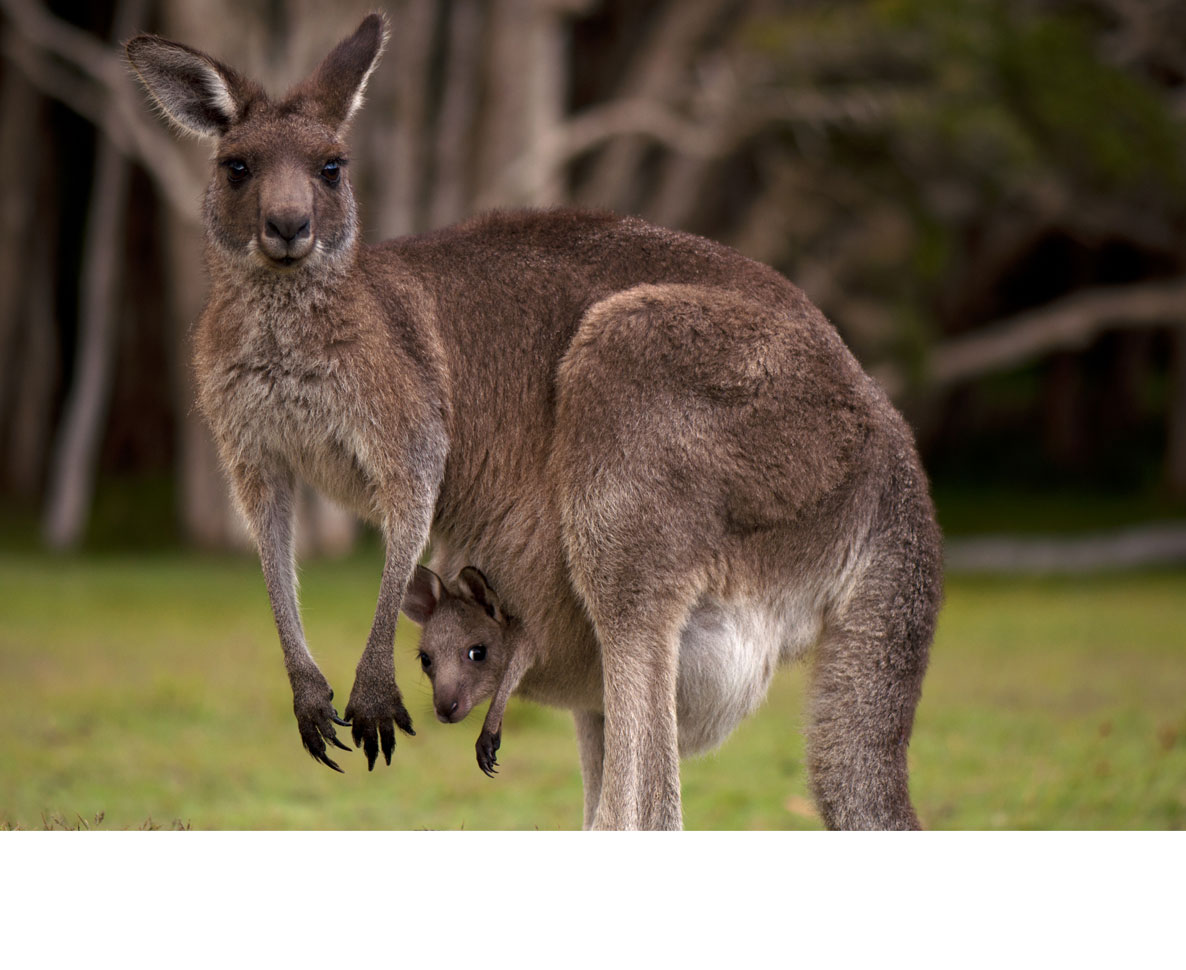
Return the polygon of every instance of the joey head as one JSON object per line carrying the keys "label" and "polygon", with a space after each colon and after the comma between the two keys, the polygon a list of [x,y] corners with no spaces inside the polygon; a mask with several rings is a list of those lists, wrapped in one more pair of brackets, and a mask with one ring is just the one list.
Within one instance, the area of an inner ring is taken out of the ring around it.
{"label": "joey head", "polygon": [[500,745],[502,721],[508,699],[521,679],[526,651],[516,650],[522,639],[520,625],[504,613],[498,599],[481,572],[472,566],[464,568],[457,578],[457,593],[451,592],[433,571],[418,565],[401,606],[407,616],[422,627],[418,658],[432,685],[435,716],[445,724],[462,721],[476,705],[493,696],[476,748],[478,765],[488,776],[496,773],[496,753]]}

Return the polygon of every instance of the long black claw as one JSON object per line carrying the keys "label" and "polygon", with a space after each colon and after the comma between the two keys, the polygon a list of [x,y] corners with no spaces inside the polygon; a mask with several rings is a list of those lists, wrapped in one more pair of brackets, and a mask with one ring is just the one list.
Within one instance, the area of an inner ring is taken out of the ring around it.
{"label": "long black claw", "polygon": [[324,764],[328,767],[340,773],[344,773],[343,769],[340,768],[338,764],[331,759],[330,759],[324,751],[317,753],[310,752],[313,756],[315,760]]}
{"label": "long black claw", "polygon": [[391,758],[395,747],[395,737],[394,730],[389,724],[383,724],[380,728],[380,735],[382,751],[387,765],[390,766],[391,762]]}
{"label": "long black claw", "polygon": [[339,726],[346,727],[352,726],[351,721],[345,720],[341,718],[336,710],[331,708],[331,720]]}
{"label": "long black claw", "polygon": [[378,755],[378,744],[374,734],[369,734],[364,740],[364,751],[368,760],[368,770],[372,772]]}
{"label": "long black claw", "polygon": [[353,750],[349,746],[343,743],[334,735],[329,735],[328,738],[330,742],[341,750],[349,751]]}

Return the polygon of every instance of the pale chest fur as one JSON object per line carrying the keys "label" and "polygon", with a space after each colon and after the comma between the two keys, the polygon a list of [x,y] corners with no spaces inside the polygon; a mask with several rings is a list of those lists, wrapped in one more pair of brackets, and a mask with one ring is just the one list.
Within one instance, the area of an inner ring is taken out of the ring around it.
{"label": "pale chest fur", "polygon": [[[367,422],[353,363],[358,343],[338,328],[316,326],[317,318],[297,322],[291,312],[254,307],[222,335],[217,354],[199,354],[198,368],[201,402],[225,456],[250,465],[286,467],[315,488],[366,519],[373,519],[376,514],[372,477],[362,463],[359,433]],[[205,327],[220,325],[217,317],[202,321]]]}

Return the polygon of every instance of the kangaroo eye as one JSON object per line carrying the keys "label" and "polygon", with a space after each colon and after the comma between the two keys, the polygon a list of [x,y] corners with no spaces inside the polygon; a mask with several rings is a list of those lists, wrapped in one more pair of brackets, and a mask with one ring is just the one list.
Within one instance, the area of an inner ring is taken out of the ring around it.
{"label": "kangaroo eye", "polygon": [[418,655],[422,668],[426,670],[430,668],[432,663],[431,657],[422,651],[419,651]]}
{"label": "kangaroo eye", "polygon": [[328,183],[335,184],[339,181],[341,172],[341,161],[336,159],[328,162],[324,165],[320,173],[322,178]]}
{"label": "kangaroo eye", "polygon": [[471,647],[468,652],[468,656],[470,660],[478,662],[484,661],[486,657],[487,647],[479,644]]}
{"label": "kangaroo eye", "polygon": [[228,173],[228,180],[233,183],[243,182],[250,174],[248,167],[245,162],[240,159],[230,159],[224,163]]}

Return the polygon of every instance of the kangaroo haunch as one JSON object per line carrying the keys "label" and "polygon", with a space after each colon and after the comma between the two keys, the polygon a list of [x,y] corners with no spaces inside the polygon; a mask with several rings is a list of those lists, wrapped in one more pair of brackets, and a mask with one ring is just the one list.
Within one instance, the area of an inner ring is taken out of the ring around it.
{"label": "kangaroo haunch", "polygon": [[[780,274],[711,241],[610,214],[567,210],[494,213],[428,235],[369,245],[360,240],[344,135],[385,43],[385,20],[372,14],[301,83],[279,100],[205,53],[147,34],[127,42],[127,56],[152,96],[177,126],[215,140],[215,157],[204,206],[211,293],[194,335],[199,399],[254,537],[284,653],[301,738],[313,757],[336,769],[325,746],[336,743],[333,692],[306,647],[296,598],[293,547],[294,488],[298,476],[381,528],[387,548],[375,616],[344,714],[371,767],[412,725],[394,678],[393,640],[400,603],[419,557],[431,539],[432,567],[444,577],[476,564],[538,650],[518,693],[575,711],[585,791],[585,824],[601,828],[674,828],[681,825],[679,751],[713,745],[762,699],[775,666],[814,651],[807,749],[812,785],[824,821],[831,827],[916,827],[907,784],[907,748],[940,598],[940,536],[910,430],[816,308]],[[687,707],[716,712],[688,733]]]}

